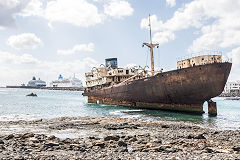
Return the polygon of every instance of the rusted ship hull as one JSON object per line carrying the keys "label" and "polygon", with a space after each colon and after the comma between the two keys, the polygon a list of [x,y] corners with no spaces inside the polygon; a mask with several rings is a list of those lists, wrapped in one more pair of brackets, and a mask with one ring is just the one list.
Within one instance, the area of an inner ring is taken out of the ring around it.
{"label": "rusted ship hull", "polygon": [[203,103],[207,101],[216,96],[220,95],[223,90],[229,75],[231,68],[232,64],[227,62],[225,63],[215,63],[203,65],[160,73],[154,76],[138,80],[126,82],[116,85],[98,90],[86,91],[82,94],[85,96],[88,96],[88,103],[96,103],[114,105],[126,106],[130,106],[138,108],[157,109],[177,111],[199,113],[203,113]]}

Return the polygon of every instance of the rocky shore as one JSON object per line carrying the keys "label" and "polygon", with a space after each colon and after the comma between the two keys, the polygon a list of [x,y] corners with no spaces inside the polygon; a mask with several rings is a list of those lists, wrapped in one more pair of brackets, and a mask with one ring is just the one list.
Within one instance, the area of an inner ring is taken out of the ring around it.
{"label": "rocky shore", "polygon": [[134,159],[138,160],[143,159],[170,159],[172,160],[179,159],[240,159],[240,130],[218,130],[200,127],[193,124],[189,124],[182,122],[146,122],[135,119],[116,118],[106,117],[62,117],[64,118],[49,119],[33,121],[0,122],[1,129],[0,134],[0,159],[89,159]]}

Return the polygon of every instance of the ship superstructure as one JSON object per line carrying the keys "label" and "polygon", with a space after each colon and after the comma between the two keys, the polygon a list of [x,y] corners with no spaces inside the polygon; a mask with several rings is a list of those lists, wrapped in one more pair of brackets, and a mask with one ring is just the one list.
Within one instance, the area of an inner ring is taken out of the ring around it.
{"label": "ship superstructure", "polygon": [[50,83],[50,87],[52,87],[57,88],[55,87],[64,88],[83,88],[83,86],[81,80],[79,80],[79,79],[75,77],[75,75],[71,78],[72,77],[68,78],[65,78],[60,74],[58,78],[58,80],[55,80]]}
{"label": "ship superstructure", "polygon": [[139,66],[128,68],[118,68],[117,58],[109,58],[111,59],[106,59],[105,62],[106,65],[101,64],[98,68],[95,67],[91,70],[92,71],[85,74],[86,78],[86,84],[87,90],[101,89],[102,88],[107,87],[121,83],[125,81],[135,80],[144,78],[145,77],[149,77],[150,75],[148,70]]}
{"label": "ship superstructure", "polygon": [[37,77],[33,77],[32,80],[29,81],[27,85],[29,87],[45,87],[46,86],[46,82],[40,79],[41,78],[37,79],[35,78]]}

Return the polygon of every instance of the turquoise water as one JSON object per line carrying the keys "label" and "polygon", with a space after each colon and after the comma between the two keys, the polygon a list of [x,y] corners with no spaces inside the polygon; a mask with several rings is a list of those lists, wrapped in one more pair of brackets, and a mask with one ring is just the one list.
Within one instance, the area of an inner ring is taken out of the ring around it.
{"label": "turquoise water", "polygon": [[[207,104],[204,104],[204,110],[206,113],[202,115],[195,115],[162,111],[152,110],[134,109],[126,107],[114,106],[110,106],[94,104],[87,104],[87,98],[82,96],[82,92],[62,91],[40,90],[18,89],[14,89],[0,88],[0,121],[34,120],[44,118],[53,118],[67,116],[111,116],[128,118],[129,117],[134,117],[140,120],[156,120],[177,121],[192,122],[201,125],[208,126],[213,128],[226,129],[240,129],[240,101],[225,100],[225,98],[214,98],[214,101],[216,101],[218,106],[218,117],[209,117],[207,113]],[[26,97],[27,93],[28,94],[32,92],[36,93],[39,97]]]}

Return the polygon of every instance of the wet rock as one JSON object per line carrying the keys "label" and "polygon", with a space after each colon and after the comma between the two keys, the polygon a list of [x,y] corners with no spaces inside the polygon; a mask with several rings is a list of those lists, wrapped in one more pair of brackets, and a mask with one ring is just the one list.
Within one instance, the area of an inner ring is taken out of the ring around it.
{"label": "wet rock", "polygon": [[122,147],[120,146],[126,147],[127,145],[125,142],[121,141],[119,141],[118,144],[118,146]]}
{"label": "wet rock", "polygon": [[234,146],[232,149],[235,151],[240,151],[240,146]]}
{"label": "wet rock", "polygon": [[198,139],[206,139],[204,135],[202,134],[198,134],[200,135],[197,135],[193,138]]}
{"label": "wet rock", "polygon": [[48,141],[44,144],[47,146],[53,147],[54,146],[59,146],[59,143],[52,141]]}
{"label": "wet rock", "polygon": [[163,125],[160,127],[165,128],[170,128],[170,126],[168,125]]}
{"label": "wet rock", "polygon": [[165,149],[165,152],[170,152],[168,153],[172,152],[172,153],[180,151],[180,149],[176,148],[169,148]]}
{"label": "wet rock", "polygon": [[153,144],[152,143],[148,143],[147,142],[146,147],[148,147],[148,148],[153,146]]}
{"label": "wet rock", "polygon": [[128,149],[126,148],[124,148],[119,151],[121,152],[128,152]]}
{"label": "wet rock", "polygon": [[0,150],[5,150],[5,148],[3,144],[0,144]]}
{"label": "wet rock", "polygon": [[141,125],[135,124],[122,123],[120,124],[108,124],[104,126],[105,129],[112,130],[124,129],[127,128],[132,129],[136,129]]}
{"label": "wet rock", "polygon": [[38,143],[40,141],[36,138],[34,137],[32,137],[28,139],[30,140],[28,141],[32,141],[34,143]]}
{"label": "wet rock", "polygon": [[13,136],[15,135],[11,134],[9,135],[4,138],[5,140],[9,140],[15,137]]}
{"label": "wet rock", "polygon": [[31,131],[30,133],[24,133],[26,134],[22,135],[22,138],[27,138],[34,137],[34,135]]}
{"label": "wet rock", "polygon": [[130,138],[129,141],[130,142],[134,142],[138,140],[136,137],[132,137],[134,138]]}
{"label": "wet rock", "polygon": [[206,139],[204,135],[203,134],[195,135],[194,135],[191,134],[186,137],[189,139]]}
{"label": "wet rock", "polygon": [[207,147],[209,148],[206,148],[206,151],[209,153],[228,153],[229,151],[221,149],[211,147]]}
{"label": "wet rock", "polygon": [[4,142],[3,140],[0,140],[0,145],[5,143]]}
{"label": "wet rock", "polygon": [[37,97],[37,94],[33,93],[31,93],[25,96]]}
{"label": "wet rock", "polygon": [[54,140],[56,137],[53,135],[49,137],[48,140]]}
{"label": "wet rock", "polygon": [[94,146],[98,146],[102,148],[106,147],[105,146],[105,143],[102,141],[97,141],[94,145]]}
{"label": "wet rock", "polygon": [[112,140],[117,141],[121,138],[118,136],[108,136],[104,138],[104,141],[109,141]]}

